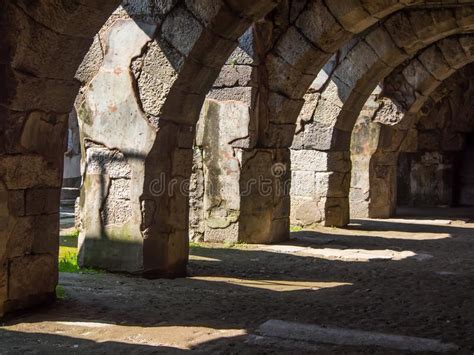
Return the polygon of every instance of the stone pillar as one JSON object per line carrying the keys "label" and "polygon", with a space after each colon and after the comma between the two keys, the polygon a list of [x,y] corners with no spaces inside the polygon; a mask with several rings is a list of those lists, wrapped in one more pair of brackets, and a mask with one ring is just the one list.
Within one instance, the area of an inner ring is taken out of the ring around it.
{"label": "stone pillar", "polygon": [[398,178],[404,180],[409,179],[408,203],[412,206],[422,207],[427,206],[451,206],[453,202],[453,180],[454,175],[453,168],[453,164],[456,154],[451,152],[421,152],[409,154],[409,164],[410,172],[408,176],[398,176]]}
{"label": "stone pillar", "polygon": [[5,313],[33,306],[54,300],[57,281],[57,274],[59,239],[59,204],[61,185],[65,134],[67,127],[67,114],[62,115],[33,112],[24,114],[3,111],[1,119],[18,123],[15,129],[2,132],[0,138],[4,144],[0,156],[0,317]]}
{"label": "stone pillar", "polygon": [[290,203],[290,150],[285,148],[277,149],[266,148],[242,152],[242,165],[240,185],[241,191],[241,212],[239,228],[239,237],[242,241],[250,243],[275,243],[289,240],[290,223],[289,219]]}
{"label": "stone pillar", "polygon": [[345,226],[349,221],[349,206],[348,197],[350,185],[350,174],[351,164],[349,152],[330,152],[308,149],[298,150],[292,148],[291,155],[292,179],[291,201],[292,205],[292,224],[308,227],[315,225],[323,221],[326,226]]}
{"label": "stone pillar", "polygon": [[372,95],[367,102],[362,111],[355,124],[351,139],[351,157],[352,163],[351,176],[350,201],[350,214],[352,218],[369,218],[370,214],[370,206],[374,198],[378,198],[373,193],[371,176],[373,171],[371,163],[373,156],[377,150],[379,142],[381,124],[377,122],[373,122],[373,117],[379,108]]}
{"label": "stone pillar", "polygon": [[[262,107],[260,103],[265,90],[265,86],[257,57],[262,54],[254,37],[261,36],[260,29],[257,25],[240,38],[240,44],[228,60],[207,99],[201,114],[196,141],[194,172],[191,184],[191,235],[194,240],[201,241],[234,243],[238,242],[255,243],[268,243],[289,240],[289,150],[277,144],[262,145],[258,137],[266,130],[261,125]],[[294,128],[290,135],[290,141],[293,134]]]}
{"label": "stone pillar", "polygon": [[281,241],[289,239],[289,163],[289,149],[261,149],[249,147],[253,138],[252,126],[253,122],[251,110],[246,103],[237,101],[220,101],[208,99],[204,106],[198,132],[197,144],[195,157],[191,204],[191,228],[194,239],[210,242],[247,243],[265,243]]}
{"label": "stone pillar", "polygon": [[397,201],[397,171],[398,153],[394,152],[376,152],[371,158],[369,170],[370,196],[371,196],[369,205],[368,218],[390,218],[395,214]]}
{"label": "stone pillar", "polygon": [[68,116],[79,88],[78,82],[74,80],[74,74],[89,46],[95,33],[118,4],[117,0],[106,0],[99,3],[83,2],[81,6],[73,6],[69,3],[49,1],[32,3],[0,2],[0,26],[2,35],[0,39],[1,64],[0,113],[0,317],[9,312],[29,307],[54,300],[58,274],[59,224],[59,202],[62,178]]}
{"label": "stone pillar", "polygon": [[149,277],[176,277],[185,275],[188,256],[188,181],[191,173],[194,126],[163,119],[155,122],[143,112],[142,107],[150,108],[155,82],[150,82],[152,77],[159,81],[174,69],[163,56],[158,46],[149,45],[157,25],[141,23],[128,19],[116,21],[107,34],[106,51],[102,66],[79,98],[77,105],[83,139],[84,175],[80,206],[81,210],[79,248],[79,261],[81,265],[116,271],[140,274]]}

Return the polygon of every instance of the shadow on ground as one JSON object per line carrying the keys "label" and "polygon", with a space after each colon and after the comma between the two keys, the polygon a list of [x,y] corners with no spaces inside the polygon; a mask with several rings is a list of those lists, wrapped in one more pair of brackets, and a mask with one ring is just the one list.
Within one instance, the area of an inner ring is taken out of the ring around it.
{"label": "shadow on ground", "polygon": [[[86,275],[76,274],[62,274],[59,281],[66,292],[66,299],[60,300],[50,308],[28,314],[8,323],[0,331],[0,340],[4,351],[39,349],[60,351],[62,346],[72,349],[77,345],[82,349],[129,353],[180,351],[184,349],[232,352],[256,351],[271,352],[283,349],[259,347],[246,343],[246,333],[254,333],[259,325],[270,319],[331,326],[437,339],[458,344],[468,353],[474,351],[474,276],[474,224],[447,225],[404,223],[359,220],[347,230],[322,228],[292,233],[293,239],[288,245],[322,249],[405,250],[432,255],[430,259],[420,261],[415,258],[361,262],[337,260],[261,250],[259,246],[242,245],[230,248],[219,246],[193,248],[189,269],[190,278],[171,280],[147,280],[111,274]],[[89,322],[114,325],[114,330],[68,325],[63,322]],[[381,349],[330,347],[329,351],[388,352]]]}

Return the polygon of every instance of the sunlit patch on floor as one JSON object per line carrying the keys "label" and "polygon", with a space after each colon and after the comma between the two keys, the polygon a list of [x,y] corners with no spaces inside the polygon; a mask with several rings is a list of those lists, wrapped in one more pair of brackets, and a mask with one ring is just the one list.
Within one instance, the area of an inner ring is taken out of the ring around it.
{"label": "sunlit patch on floor", "polygon": [[259,249],[266,251],[289,254],[295,254],[305,256],[310,256],[330,260],[352,261],[363,262],[379,260],[387,260],[398,261],[410,258],[420,261],[431,259],[433,257],[428,254],[418,253],[418,254],[412,251],[396,251],[387,249],[383,250],[348,249],[320,248],[303,247],[279,245],[269,245],[267,246],[261,246]]}
{"label": "sunlit patch on floor", "polygon": [[350,283],[328,282],[296,281],[286,280],[255,280],[224,277],[210,277],[193,277],[190,279],[209,282],[217,282],[252,288],[263,289],[279,292],[297,291],[304,290],[316,290],[344,286],[353,285]]}
{"label": "sunlit patch on floor", "polygon": [[202,261],[217,262],[221,262],[221,260],[219,259],[208,257],[200,256],[198,255],[194,255],[190,254],[189,259],[192,261]]}
{"label": "sunlit patch on floor", "polygon": [[[399,231],[385,231],[377,230],[373,231],[360,229],[362,230],[357,230],[357,236],[362,237],[370,237],[386,239],[409,240],[440,240],[454,237],[449,233],[439,233],[417,232],[418,233]],[[303,232],[296,232],[299,234],[293,239],[315,243],[319,243],[322,241],[332,241],[342,236],[347,236],[354,237],[355,231],[351,229],[346,229],[330,228],[318,227],[308,231],[309,233],[320,232],[323,236],[322,237],[316,236],[305,236]],[[356,226],[354,223],[352,226]]]}
{"label": "sunlit patch on floor", "polygon": [[113,324],[97,322],[91,322],[73,321],[59,321],[55,323],[62,325],[78,327],[95,328],[103,328],[113,326]]}
{"label": "sunlit patch on floor", "polygon": [[[100,343],[111,342],[124,344],[143,345],[161,347],[169,347],[177,349],[188,350],[201,344],[218,340],[243,336],[247,336],[247,331],[243,329],[217,329],[209,327],[197,326],[169,326],[165,322],[159,323],[154,326],[140,327],[142,326],[111,324],[102,322],[78,321],[45,321],[37,323],[25,323],[14,326],[7,327],[3,327],[2,330],[16,333],[20,336],[26,334],[60,335],[64,338],[63,348],[71,348],[80,351],[84,340]],[[41,340],[36,341],[40,344]],[[66,341],[71,343],[67,345]]]}

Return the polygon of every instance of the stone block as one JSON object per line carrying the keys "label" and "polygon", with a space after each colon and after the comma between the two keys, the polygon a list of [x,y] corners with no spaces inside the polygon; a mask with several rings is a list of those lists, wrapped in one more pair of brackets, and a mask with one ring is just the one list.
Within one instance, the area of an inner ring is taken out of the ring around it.
{"label": "stone block", "polygon": [[25,190],[12,190],[8,191],[8,207],[9,213],[13,216],[24,216],[25,214]]}
{"label": "stone block", "polygon": [[424,131],[418,132],[418,147],[420,151],[435,151],[439,149],[440,148],[441,140],[441,134],[439,131],[435,130],[432,130],[428,131]]}
{"label": "stone block", "polygon": [[280,149],[285,148],[289,148],[292,144],[293,139],[295,132],[296,124],[274,124],[270,122],[266,130],[265,131],[261,141],[261,145],[266,148],[276,148]]}
{"label": "stone block", "polygon": [[311,226],[320,223],[322,219],[322,213],[319,208],[318,200],[308,196],[304,197],[296,196],[292,195],[291,200],[291,224],[301,226]]}
{"label": "stone block", "polygon": [[293,124],[296,122],[303,105],[305,104],[305,101],[301,99],[290,99],[284,96],[277,93],[270,92],[268,95],[267,106],[268,114],[270,122],[277,124]]}
{"label": "stone block", "polygon": [[413,28],[411,23],[407,15],[403,12],[399,12],[389,17],[384,23],[384,26],[387,31],[397,46],[397,47],[406,49],[413,45],[413,42],[417,40],[413,36]]}
{"label": "stone block", "polygon": [[325,151],[332,149],[332,140],[334,128],[332,125],[322,124],[316,121],[309,124],[305,125],[304,134],[304,145],[305,149]]}
{"label": "stone block", "polygon": [[8,226],[4,230],[4,240],[0,249],[0,257],[4,255],[9,258],[22,256],[31,253],[34,236],[35,231],[37,227],[34,222],[34,217],[13,217],[8,219]]}
{"label": "stone block", "polygon": [[291,191],[291,195],[294,196],[308,197],[315,196],[316,192],[315,175],[315,171],[297,171],[293,170],[292,173]]}
{"label": "stone block", "polygon": [[438,48],[441,50],[443,56],[446,60],[449,66],[453,68],[458,69],[462,68],[465,64],[466,58],[466,54],[462,46],[456,37],[450,37],[452,38],[447,38],[437,43]]}
{"label": "stone block", "polygon": [[361,2],[353,0],[341,2],[328,2],[328,6],[331,12],[346,29],[351,32],[358,33],[366,29],[378,21],[378,18],[372,17],[365,7],[361,6]]}
{"label": "stone block", "polygon": [[15,190],[32,188],[38,186],[42,186],[61,187],[61,173],[62,169],[58,166],[52,166],[42,157],[38,155],[23,154],[21,155],[4,155],[0,157],[0,177],[3,181],[8,189],[13,189]]}
{"label": "stone block", "polygon": [[349,222],[349,201],[347,197],[343,197],[339,198],[327,198],[325,202],[325,217],[324,222],[325,226],[336,227],[342,227],[346,226]]}
{"label": "stone block", "polygon": [[216,243],[235,243],[239,242],[239,223],[233,223],[225,228],[205,228],[204,240],[205,242]]}
{"label": "stone block", "polygon": [[60,193],[60,189],[54,188],[56,189],[30,189],[26,190],[25,195],[25,201],[26,207],[25,211],[27,215],[31,216],[32,215],[51,214],[59,212]]}
{"label": "stone block", "polygon": [[55,289],[57,284],[58,266],[57,260],[54,256],[47,254],[41,254],[39,255],[28,255],[16,258],[10,260],[9,265],[8,297],[11,308],[17,308],[31,306],[43,302],[45,297],[51,300],[55,298]]}
{"label": "stone block", "polygon": [[161,29],[163,37],[174,47],[181,53],[185,55],[189,55],[200,35],[202,34],[203,28],[197,19],[188,11],[183,7],[177,6],[166,18],[162,25],[162,29]]}
{"label": "stone block", "polygon": [[77,94],[80,88],[80,82],[72,80],[63,80],[40,78],[34,77],[23,72],[12,71],[10,83],[15,83],[15,87],[6,88],[12,93],[16,95],[3,98],[0,94],[0,102],[15,111],[35,111],[54,112],[66,114],[70,111],[72,107]]}
{"label": "stone block", "polygon": [[302,72],[317,75],[321,68],[325,63],[327,54],[318,49],[311,43],[293,26],[291,26],[280,39],[276,46],[276,54],[293,67]]}
{"label": "stone block", "polygon": [[325,173],[321,172],[316,174],[316,192],[319,196],[326,197],[345,197],[349,196],[351,174],[349,173],[329,172]]}
{"label": "stone block", "polygon": [[290,218],[288,217],[281,218],[275,219],[272,222],[270,233],[270,238],[264,241],[266,243],[282,243],[287,242],[290,238]]}
{"label": "stone block", "polygon": [[281,58],[278,56],[270,53],[267,57],[266,64],[268,73],[269,89],[273,92],[278,92],[288,97],[296,99],[304,95],[314,79],[314,75],[304,73],[304,72],[293,67]]}
{"label": "stone block", "polygon": [[213,85],[214,88],[227,87],[246,87],[254,85],[253,78],[255,74],[252,66],[248,65],[224,65],[222,68],[218,78],[216,80]]}
{"label": "stone block", "polygon": [[318,47],[327,52],[335,52],[341,44],[351,37],[351,32],[346,31],[332,15],[328,8],[324,5],[322,1],[312,1],[300,15],[296,21],[296,25],[303,33],[311,41]]}
{"label": "stone block", "polygon": [[291,150],[291,155],[292,171],[302,171],[325,172],[329,171],[340,172],[348,172],[351,168],[350,153],[348,152],[328,151],[330,152],[315,150],[306,149],[302,150]]}
{"label": "stone block", "polygon": [[436,46],[430,46],[422,52],[418,58],[420,61],[436,79],[442,81],[446,79],[452,75],[456,71],[450,67],[446,61],[440,49]]}
{"label": "stone block", "polygon": [[33,254],[49,254],[55,256],[58,254],[59,250],[59,213],[54,213],[56,214],[35,216],[33,220],[35,228],[34,227],[32,248],[31,249]]}
{"label": "stone block", "polygon": [[350,218],[369,218],[369,198],[368,193],[358,188],[351,188],[349,200],[350,200]]}

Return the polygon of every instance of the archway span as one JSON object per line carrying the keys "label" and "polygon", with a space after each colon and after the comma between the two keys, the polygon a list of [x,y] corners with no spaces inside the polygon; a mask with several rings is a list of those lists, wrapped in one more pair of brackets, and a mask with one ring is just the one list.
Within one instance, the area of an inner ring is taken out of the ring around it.
{"label": "archway span", "polygon": [[380,88],[371,95],[360,114],[352,134],[351,145],[352,175],[351,179],[350,206],[351,218],[387,218],[393,215],[396,205],[396,186],[395,179],[398,151],[412,151],[416,145],[417,132],[413,129],[418,116],[428,114],[438,102],[448,95],[471,75],[470,66],[466,66],[445,80],[429,97],[419,111],[405,116],[403,106],[389,96],[383,95]]}
{"label": "archway span", "polygon": [[[348,195],[350,180],[349,146],[352,129],[360,111],[370,94],[381,80],[392,72],[396,66],[414,55],[421,49],[445,37],[462,32],[469,32],[472,26],[468,20],[473,18],[467,13],[465,21],[460,21],[456,10],[427,10],[420,14],[417,9],[397,13],[380,26],[376,27],[351,46],[346,56],[334,70],[318,95],[316,100],[311,104],[314,109],[312,115],[300,118],[303,127],[297,136],[295,144],[296,154],[298,149],[309,149],[320,155],[321,160],[327,160],[328,165],[337,165],[337,170],[322,170],[321,178],[326,180],[325,186],[329,186],[327,195],[323,195],[325,202],[323,217],[326,224],[342,226],[347,224],[349,220]],[[422,18],[424,16],[432,21],[436,20],[429,32],[419,28],[408,20],[417,14]],[[393,35],[395,27],[400,28],[405,26],[406,30],[410,29],[411,35],[401,36],[409,31],[399,31],[399,38]],[[388,36],[391,38],[382,40],[379,46],[376,41]]]}
{"label": "archway span", "polygon": [[[401,152],[416,152],[418,145],[418,133],[415,127],[419,121],[431,114],[438,103],[453,92],[463,82],[472,78],[472,67],[467,65],[473,61],[473,57],[460,57],[450,63],[456,66],[465,65],[454,74],[443,81],[434,83],[437,80],[433,77],[429,80],[414,87],[407,83],[402,73],[409,74],[417,74],[411,70],[419,65],[411,62],[400,71],[385,80],[387,87],[391,88],[379,102],[380,114],[372,110],[372,117],[374,121],[379,123],[372,124],[374,131],[371,140],[375,147],[374,151],[367,157],[370,161],[367,172],[370,194],[365,214],[369,217],[376,218],[387,218],[393,215],[396,207],[397,185],[396,179],[398,158]],[[464,140],[453,132],[444,132],[443,136],[438,136],[436,144],[449,146],[448,150],[452,150]],[[398,90],[409,90],[417,96],[402,96],[410,102],[405,101],[399,102],[400,95]],[[472,45],[471,36],[458,38],[465,43],[469,39]],[[421,86],[430,87],[429,90],[422,90]],[[350,201],[360,205],[361,201]],[[425,137],[426,142],[430,142],[429,137]],[[356,170],[361,171],[360,165]],[[444,135],[450,134],[447,139]],[[429,82],[435,84],[425,85]]]}
{"label": "archway span", "polygon": [[[431,7],[420,1],[409,2],[401,1],[384,2],[352,1],[313,1],[283,2],[262,21],[257,22],[254,33],[245,40],[254,45],[255,58],[251,63],[252,69],[239,71],[230,66],[226,68],[226,73],[231,73],[230,80],[219,80],[209,98],[215,101],[239,101],[242,114],[240,119],[246,127],[246,132],[236,135],[223,133],[221,139],[229,141],[225,148],[234,158],[232,191],[242,189],[263,176],[272,181],[271,167],[277,165],[290,170],[290,154],[289,149],[292,144],[298,115],[305,103],[303,97],[321,68],[336,53],[329,66],[328,75],[351,47],[348,43],[362,32],[370,30],[397,12],[431,11]],[[229,241],[262,242],[289,239],[289,195],[262,196],[258,191],[252,191],[246,196],[232,195],[230,186],[204,197],[209,203],[203,215],[214,215],[219,222],[215,227],[210,227],[209,234],[222,236],[225,232]],[[226,103],[218,103],[220,109],[203,112],[206,122],[216,122],[213,128],[226,119]],[[463,8],[456,8],[457,3],[433,2],[435,7],[444,9],[453,16],[468,16]],[[278,179],[273,179],[274,191],[280,191],[280,185],[289,186],[290,174],[284,174]],[[435,25],[438,21],[437,17],[424,16],[426,26]],[[314,205],[304,205],[304,210],[316,210]],[[397,36],[398,24],[394,24],[393,33]],[[401,15],[406,22],[417,21]],[[303,108],[310,112],[311,103]],[[222,159],[221,168],[229,159]],[[208,176],[208,181],[219,176]],[[469,7],[469,3],[465,3],[463,7]],[[383,43],[384,37],[378,39]],[[223,190],[228,192],[218,193]]]}

